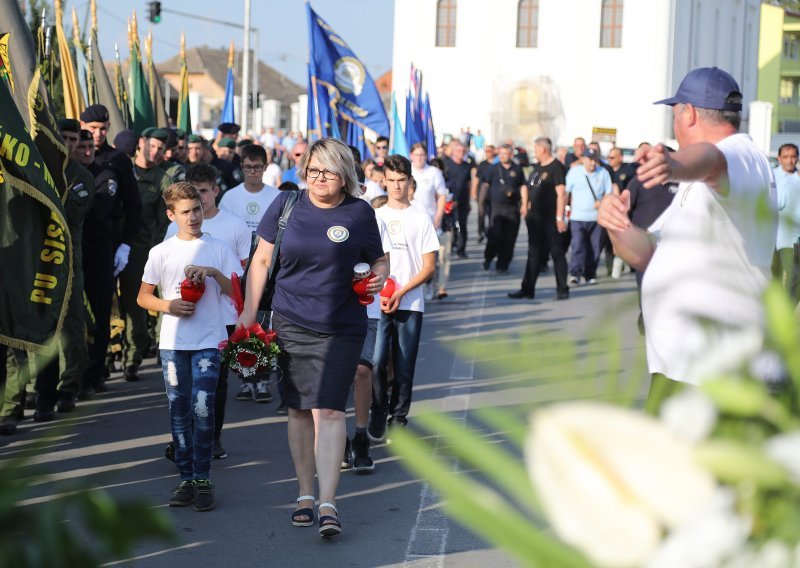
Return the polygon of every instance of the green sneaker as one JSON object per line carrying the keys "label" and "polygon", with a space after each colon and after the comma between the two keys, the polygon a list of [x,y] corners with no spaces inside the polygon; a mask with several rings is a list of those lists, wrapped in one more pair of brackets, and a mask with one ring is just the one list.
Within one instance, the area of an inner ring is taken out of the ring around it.
{"label": "green sneaker", "polygon": [[215,505],[214,492],[214,487],[209,479],[205,479],[201,480],[196,480],[193,482],[194,486],[194,509],[197,511],[208,511],[213,509]]}
{"label": "green sneaker", "polygon": [[190,505],[195,500],[195,488],[193,482],[188,480],[183,480],[180,484],[174,491],[169,501],[169,506],[178,507],[182,507]]}

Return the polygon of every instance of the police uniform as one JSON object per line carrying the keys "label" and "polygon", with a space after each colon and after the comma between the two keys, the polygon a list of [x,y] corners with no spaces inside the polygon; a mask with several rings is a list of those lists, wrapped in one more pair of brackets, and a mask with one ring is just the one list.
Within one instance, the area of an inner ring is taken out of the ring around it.
{"label": "police uniform", "polygon": [[[114,291],[114,257],[117,247],[122,243],[130,245],[137,235],[141,226],[142,205],[131,160],[105,142],[96,150],[94,162],[88,168],[95,180],[95,194],[93,203],[84,220],[83,264],[86,294],[90,305],[94,323],[94,335],[90,342],[88,359],[82,389],[104,390],[105,360],[109,339],[112,298]],[[108,121],[107,110],[104,118],[98,115],[97,107],[105,108],[94,104],[81,114],[81,120],[88,123],[97,120]]]}
{"label": "police uniform", "polygon": [[520,166],[512,162],[507,169],[500,163],[495,164],[485,171],[484,177],[481,181],[488,184],[488,196],[491,206],[490,226],[487,235],[487,243],[484,254],[484,269],[488,269],[493,259],[497,257],[497,272],[503,272],[507,271],[513,256],[513,252],[520,225],[521,187],[525,183],[523,170]]}
{"label": "police uniform", "polygon": [[186,166],[176,160],[169,159],[171,160],[166,160],[159,166],[168,178],[171,183],[185,181],[186,173],[187,169]]}
{"label": "police uniform", "polygon": [[[142,226],[132,243],[128,264],[119,275],[121,312],[124,313],[126,340],[123,352],[123,362],[126,380],[137,380],[137,370],[150,348],[150,337],[148,331],[148,313],[136,301],[141,284],[144,268],[150,249],[163,240],[169,223],[166,213],[166,206],[163,200],[162,193],[172,182],[162,169],[156,166],[146,169],[133,164],[142,206]],[[157,129],[147,137],[166,141],[167,132],[162,129]]]}

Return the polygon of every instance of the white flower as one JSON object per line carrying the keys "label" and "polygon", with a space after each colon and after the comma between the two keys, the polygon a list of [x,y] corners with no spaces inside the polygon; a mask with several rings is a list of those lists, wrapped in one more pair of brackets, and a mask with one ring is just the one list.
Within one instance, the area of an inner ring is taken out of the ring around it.
{"label": "white flower", "polygon": [[717,415],[716,407],[709,398],[694,388],[687,388],[666,400],[660,410],[660,418],[669,430],[677,436],[692,443],[697,443],[707,438],[715,426]]}
{"label": "white flower", "polygon": [[660,547],[647,564],[647,568],[715,568],[725,559],[738,555],[746,542],[750,531],[750,522],[734,512],[735,496],[729,488],[718,488],[708,502],[698,509],[696,516],[669,533]]}
{"label": "white flower", "polygon": [[573,402],[542,409],[532,414],[532,431],[525,446],[528,469],[549,521],[561,539],[577,548],[597,565],[622,567],[643,565],[658,547],[665,528],[677,527],[695,517],[697,507],[709,502],[716,486],[713,478],[693,462],[691,446],[673,435],[656,420],[637,412],[592,402]]}
{"label": "white flower", "polygon": [[800,484],[800,430],[788,433],[780,434],[772,437],[767,440],[764,445],[765,453],[772,459],[784,467],[788,470],[794,483]]}

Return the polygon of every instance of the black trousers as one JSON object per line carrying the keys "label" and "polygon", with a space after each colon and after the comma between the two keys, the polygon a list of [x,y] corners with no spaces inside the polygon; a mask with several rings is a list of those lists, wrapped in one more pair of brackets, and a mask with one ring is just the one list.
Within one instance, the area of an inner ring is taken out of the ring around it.
{"label": "black trousers", "polygon": [[556,281],[556,288],[559,293],[568,292],[567,277],[566,244],[565,234],[559,233],[555,221],[537,220],[528,215],[526,222],[528,233],[528,257],[525,271],[520,290],[530,295],[535,293],[536,284],[542,268],[549,256],[553,259],[553,263]]}
{"label": "black trousers", "polygon": [[467,228],[468,216],[470,212],[470,205],[468,197],[466,201],[459,201],[456,209],[458,222],[458,230],[455,238],[455,242],[457,254],[461,255],[465,253],[468,234],[467,233]]}
{"label": "black trousers", "polygon": [[[226,404],[228,389],[228,379],[229,369],[227,365],[223,363],[220,366],[220,370],[215,392],[215,425],[214,430],[215,438],[220,436],[224,424]],[[228,336],[232,335],[235,329],[235,325],[226,325]]]}
{"label": "black trousers", "polygon": [[113,275],[114,251],[112,243],[108,240],[96,240],[84,239],[83,247],[84,289],[94,316],[95,328],[93,340],[88,346],[88,360],[84,375],[83,385],[90,386],[95,386],[103,379],[106,362],[106,353],[108,348],[110,331],[110,319],[115,280]]}
{"label": "black trousers", "polygon": [[490,225],[487,235],[487,243],[484,254],[485,261],[489,263],[497,256],[497,270],[507,270],[513,257],[513,253],[520,225],[520,216],[518,211],[514,212],[510,208],[499,206],[493,203]]}

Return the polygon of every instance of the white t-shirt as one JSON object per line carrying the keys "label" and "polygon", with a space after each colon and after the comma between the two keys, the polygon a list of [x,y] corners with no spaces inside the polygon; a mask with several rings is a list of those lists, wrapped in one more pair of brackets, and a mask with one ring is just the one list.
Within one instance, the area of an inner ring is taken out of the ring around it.
{"label": "white t-shirt", "polygon": [[[423,254],[439,251],[439,241],[431,220],[428,215],[413,207],[397,209],[385,205],[376,210],[376,216],[385,223],[392,246],[390,254],[390,273],[400,287],[404,286],[423,268]],[[423,286],[418,286],[403,296],[398,309],[424,312],[424,301]]]}
{"label": "white t-shirt", "polygon": [[220,209],[228,212],[238,217],[244,221],[253,233],[255,232],[262,217],[271,203],[281,193],[276,187],[265,185],[259,191],[254,193],[247,190],[243,183],[224,193],[219,205]]}
{"label": "white t-shirt", "polygon": [[[158,286],[161,299],[171,300],[180,298],[180,284],[185,278],[184,270],[189,264],[217,268],[222,274],[229,275],[233,273],[242,274],[241,263],[234,252],[223,241],[204,235],[200,238],[188,241],[173,237],[151,248],[141,281]],[[227,338],[226,322],[230,301],[213,278],[205,278],[205,292],[196,305],[194,314],[187,317],[178,317],[167,313],[163,314],[160,334],[159,349],[184,350],[216,349],[221,341]]]}
{"label": "white t-shirt", "polygon": [[274,163],[270,163],[267,167],[262,177],[262,182],[266,185],[274,187],[278,187],[280,184],[281,173],[281,169],[279,165]]}
{"label": "white t-shirt", "polygon": [[[702,378],[693,369],[710,350],[744,330],[763,334],[763,313],[761,295],[770,278],[770,266],[775,244],[777,222],[775,185],[767,159],[746,134],[734,134],[716,144],[726,158],[731,192],[723,197],[703,183],[681,183],[671,204],[648,230],[656,237],[657,246],[643,277],[641,303],[645,323],[648,364],[651,373],[661,373],[672,379],[697,384]],[[770,212],[766,217],[759,211],[765,209]],[[766,208],[760,205],[762,201],[768,204]]]}
{"label": "white t-shirt", "polygon": [[[235,252],[239,260],[247,260],[249,257],[252,239],[252,233],[244,221],[226,211],[218,210],[217,214],[209,219],[204,219],[202,224],[203,234],[224,242],[231,250]],[[228,316],[225,323],[231,325],[236,323],[238,316],[232,302],[228,302]],[[165,241],[178,233],[177,223],[171,222],[166,232]],[[225,275],[230,277],[230,273]]]}
{"label": "white t-shirt", "polygon": [[787,173],[780,166],[773,170],[775,178],[778,194],[779,219],[776,244],[776,249],[791,249],[800,237],[800,176],[799,172]]}
{"label": "white t-shirt", "polygon": [[412,174],[416,182],[417,186],[411,202],[412,206],[426,213],[433,222],[436,214],[438,196],[447,196],[447,190],[442,172],[437,168],[426,164],[423,170],[418,170],[412,167]]}
{"label": "white t-shirt", "polygon": [[365,192],[359,197],[369,203],[376,197],[381,196],[386,196],[387,194],[381,187],[379,184],[371,180],[366,180],[365,184],[366,188]]}
{"label": "white t-shirt", "polygon": [[[387,229],[385,223],[376,215],[376,221],[378,225],[381,240],[384,253],[391,253],[392,248],[392,243],[389,238]],[[381,315],[380,304],[380,295],[375,295],[372,303],[367,305],[367,316],[371,319],[380,319]],[[391,262],[391,254],[390,255],[390,264]]]}

